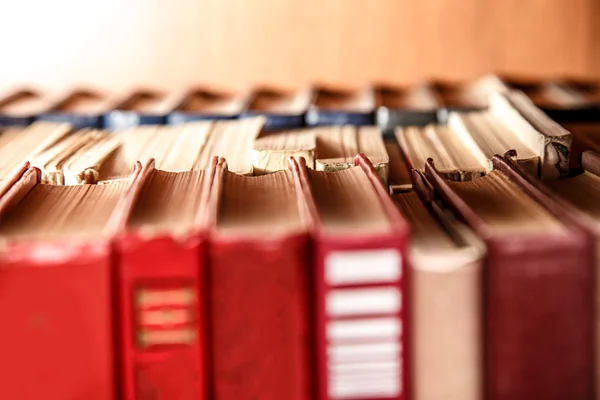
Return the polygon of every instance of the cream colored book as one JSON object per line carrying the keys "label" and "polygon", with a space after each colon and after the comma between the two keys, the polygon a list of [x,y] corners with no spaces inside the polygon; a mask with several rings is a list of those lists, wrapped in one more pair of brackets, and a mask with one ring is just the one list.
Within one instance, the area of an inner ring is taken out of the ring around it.
{"label": "cream colored book", "polygon": [[502,94],[498,93],[491,96],[490,101],[490,112],[505,123],[512,131],[540,157],[540,178],[545,180],[558,178],[569,174],[569,163],[572,139],[570,133],[548,117],[538,108],[532,102],[524,93],[517,91],[513,91]]}
{"label": "cream colored book", "polygon": [[483,386],[483,330],[481,285],[485,247],[468,228],[451,217],[434,202],[430,213],[414,191],[392,195],[399,209],[411,227],[410,269],[411,283],[411,296],[406,305],[410,310],[412,332],[410,345],[413,398],[420,400],[436,400],[445,399],[482,400]]}
{"label": "cream colored book", "polygon": [[121,144],[119,138],[114,135],[103,132],[92,140],[72,155],[64,164],[63,169],[64,185],[89,184],[97,183],[100,178],[100,169],[109,157],[118,149]]}
{"label": "cream colored book", "polygon": [[505,121],[493,112],[482,111],[484,112],[458,113],[450,113],[448,125],[458,137],[463,144],[468,147],[481,164],[486,166],[487,171],[492,171],[492,158],[496,155],[502,155],[511,150],[516,150],[519,164],[530,174],[535,177],[539,177],[540,155],[524,141],[522,136],[513,131]]}
{"label": "cream colored book", "polygon": [[225,121],[216,121],[205,145],[201,153],[194,166],[194,170],[198,170],[207,169],[210,165],[213,156],[217,156],[227,159],[227,167],[228,171],[243,175],[253,175],[252,151],[254,142],[261,132],[266,122],[265,117],[254,117],[237,120]]}
{"label": "cream colored book", "polygon": [[402,149],[409,167],[422,172],[425,168],[425,164],[428,158],[432,158],[441,174],[448,179],[459,181],[468,181],[484,175],[487,169],[487,163],[473,153],[472,149],[466,145],[462,139],[450,127],[441,125],[429,125],[424,127],[415,127],[397,128],[395,132],[398,141]]}
{"label": "cream colored book", "polygon": [[[156,168],[171,172],[181,172],[193,170],[197,161],[201,154],[214,127],[213,122],[204,121],[202,122],[194,122],[173,126],[141,126],[113,134],[120,144],[116,145],[114,141],[99,143],[97,147],[90,150],[93,154],[89,156],[92,163],[87,163],[96,167],[98,179],[102,181],[119,179],[130,174],[136,161],[145,162],[152,158],[156,160]],[[81,164],[77,169],[78,173],[85,170]]]}
{"label": "cream colored book", "polygon": [[51,122],[38,121],[19,131],[10,129],[0,134],[0,179],[5,179],[9,173],[24,161],[28,161],[33,159],[72,132],[71,125]]}
{"label": "cream colored book", "polygon": [[31,159],[31,165],[39,168],[42,172],[42,183],[51,184],[65,184],[63,167],[68,160],[75,154],[85,148],[93,144],[106,134],[100,131],[87,129],[73,133],[35,157]]}
{"label": "cream colored book", "polygon": [[252,153],[252,163],[254,167],[254,175],[261,175],[287,169],[289,157],[303,157],[306,161],[308,167],[314,170],[315,164],[316,136],[316,129],[299,129],[295,130],[285,131],[257,138],[254,143]]}
{"label": "cream colored book", "polygon": [[379,127],[358,127],[346,125],[347,126],[341,126],[317,128],[317,145],[316,152],[315,169],[330,172],[337,171],[354,166],[354,159],[358,153],[364,154],[371,162],[377,171],[383,183],[387,186],[389,163],[389,158]]}

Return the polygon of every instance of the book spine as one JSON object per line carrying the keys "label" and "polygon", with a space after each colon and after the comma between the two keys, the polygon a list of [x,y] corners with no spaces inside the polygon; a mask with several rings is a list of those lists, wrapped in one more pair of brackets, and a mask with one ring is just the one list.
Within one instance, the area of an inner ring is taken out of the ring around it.
{"label": "book spine", "polygon": [[[453,399],[470,400],[482,399],[483,391],[483,341],[481,303],[482,264],[480,258],[466,263],[450,271],[428,270],[424,268],[411,270],[411,300],[410,298],[412,336],[411,345],[411,370],[413,378],[413,398],[419,400]],[[423,268],[428,260],[423,259]],[[437,262],[431,258],[429,262]]]}
{"label": "book spine", "polygon": [[315,278],[316,292],[316,338],[318,393],[318,400],[349,399],[406,399],[408,390],[407,365],[406,360],[408,354],[406,324],[406,265],[401,248],[402,238],[382,239],[366,243],[327,243],[322,241],[317,245]]}
{"label": "book spine", "polygon": [[309,364],[309,347],[308,282],[309,270],[307,249],[308,239],[304,234],[274,241],[266,239],[260,241],[252,240],[219,241],[211,244],[209,279],[209,306],[211,337],[212,398],[219,400],[259,399],[313,400]]}
{"label": "book spine", "polygon": [[486,310],[486,324],[485,329],[487,398],[491,400],[570,399],[591,399],[594,392],[594,335],[594,280],[592,247],[584,241],[580,243],[547,243],[542,245],[514,239],[512,243],[502,240],[488,242],[487,280],[484,287]]}
{"label": "book spine", "polygon": [[204,293],[201,261],[202,245],[200,239],[179,242],[167,237],[148,239],[129,237],[120,242],[117,285],[119,292],[118,308],[119,312],[120,368],[122,377],[121,398],[127,400],[158,398],[171,399],[206,399],[205,348],[204,344],[205,316],[202,298]]}
{"label": "book spine", "polygon": [[110,249],[107,243],[97,241],[86,246],[63,242],[26,244],[10,244],[0,263],[0,279],[1,283],[0,310],[3,319],[0,346],[0,399],[79,399],[102,400],[115,398],[115,378],[113,352],[113,330]]}

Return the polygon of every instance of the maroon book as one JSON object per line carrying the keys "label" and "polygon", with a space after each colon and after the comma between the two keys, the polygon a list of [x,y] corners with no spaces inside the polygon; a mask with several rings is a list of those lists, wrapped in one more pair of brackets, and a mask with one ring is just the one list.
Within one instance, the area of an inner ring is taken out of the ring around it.
{"label": "maroon book", "polygon": [[[593,377],[594,347],[593,343],[594,321],[594,248],[591,236],[578,222],[572,213],[566,212],[560,204],[539,190],[502,158],[498,156],[494,158],[494,170],[489,174],[473,182],[451,182],[444,179],[436,170],[431,159],[426,166],[426,176],[436,194],[485,241],[488,251],[484,274],[485,334],[485,384],[486,398],[492,400],[592,399],[594,391]],[[491,221],[485,207],[501,210],[501,221]],[[494,186],[503,190],[490,191],[484,180],[493,180]],[[537,216],[532,218],[521,212],[525,205]],[[511,221],[522,225],[521,230],[509,229]],[[516,220],[531,218],[533,223],[530,227]],[[547,229],[538,229],[544,219]],[[428,185],[415,185],[420,191]]]}

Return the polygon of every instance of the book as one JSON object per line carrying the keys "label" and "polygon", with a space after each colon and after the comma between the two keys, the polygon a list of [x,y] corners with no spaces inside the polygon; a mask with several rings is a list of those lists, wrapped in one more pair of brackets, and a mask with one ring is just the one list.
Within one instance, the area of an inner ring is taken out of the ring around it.
{"label": "book", "polygon": [[214,168],[202,171],[169,172],[156,169],[154,160],[149,160],[140,171],[140,176],[130,190],[116,240],[117,286],[119,331],[118,338],[120,382],[119,397],[124,399],[175,398],[204,399],[207,395],[206,303],[205,260],[206,236],[204,220]]}
{"label": "book", "polygon": [[[590,232],[595,243],[595,264],[593,273],[595,277],[595,288],[598,284],[598,252],[600,248],[598,242],[600,231],[598,223],[600,219],[596,204],[600,196],[600,156],[595,152],[587,150],[581,154],[581,165],[582,169],[579,173],[567,178],[546,182],[542,185],[538,181],[527,180],[529,184],[549,198],[553,199],[556,208],[560,209],[562,214],[574,220]],[[596,330],[594,334],[594,379],[596,387],[600,381],[600,349],[599,345],[600,339],[597,329],[600,318],[600,312],[595,308],[592,322]],[[505,162],[518,171],[510,153],[504,156]],[[598,305],[599,294],[594,292],[594,302]]]}
{"label": "book", "polygon": [[0,272],[2,283],[2,297],[0,311],[9,323],[4,324],[0,349],[2,356],[0,386],[1,397],[8,399],[40,399],[57,400],[81,398],[99,400],[114,398],[116,385],[113,333],[116,327],[113,320],[113,280],[110,239],[125,195],[138,173],[131,175],[129,180],[113,184],[65,186],[40,184],[40,171],[35,168],[22,168],[10,180],[15,183],[4,191],[0,200],[0,240],[2,244]]}
{"label": "book", "polygon": [[26,127],[14,127],[6,129],[0,133],[0,179],[5,179],[17,168],[25,161],[33,160],[49,148],[69,135],[72,131],[72,126],[68,124],[64,124],[40,121],[37,121]]}
{"label": "book", "polygon": [[266,121],[266,117],[260,116],[261,117],[245,118],[240,120],[230,121],[216,121],[200,154],[196,160],[195,165],[195,169],[205,169],[212,161],[212,157],[216,156],[225,158],[228,170],[235,173],[246,175],[253,175],[254,171],[252,159],[252,151],[254,142],[263,130]]}
{"label": "book", "polygon": [[53,104],[38,117],[39,120],[71,124],[75,130],[86,128],[102,128],[104,115],[110,111],[114,106],[114,99],[107,95],[98,91],[90,89],[76,89],[69,92]]}
{"label": "book", "polygon": [[442,101],[443,107],[438,110],[438,123],[446,124],[451,111],[464,112],[481,111],[489,108],[489,99],[492,94],[497,93],[503,93],[509,90],[508,86],[499,76],[491,74],[470,82],[463,83],[438,81],[434,83],[434,87]]}
{"label": "book", "polygon": [[535,105],[541,109],[553,120],[560,123],[577,122],[589,122],[600,121],[600,99],[598,95],[598,89],[597,85],[572,82],[568,80],[551,80],[547,81],[536,81],[525,83],[516,83],[512,84],[513,88],[523,91]]}
{"label": "book", "polygon": [[168,95],[159,91],[150,89],[140,89],[129,92],[123,99],[116,103],[114,109],[107,113],[104,118],[104,128],[112,130],[121,130],[140,125],[161,125],[166,123],[166,117],[174,105]]}
{"label": "book", "polygon": [[253,177],[236,174],[226,170],[224,159],[217,166],[209,206],[208,288],[212,398],[222,400],[233,399],[312,399],[312,369],[310,361],[309,279],[310,275],[309,240],[302,197],[293,173],[289,170]]}
{"label": "book", "polygon": [[381,182],[378,175],[366,157],[359,155],[356,159],[356,166],[335,172],[316,171],[307,168],[303,160],[292,159],[292,165],[303,190],[306,204],[305,215],[311,222],[314,241],[314,268],[312,280],[315,312],[317,394],[315,399],[404,399],[409,397],[407,355],[409,350],[407,346],[407,313],[406,308],[408,227]]}
{"label": "book", "polygon": [[569,172],[570,155],[572,139],[570,133],[548,117],[539,109],[531,101],[523,92],[515,91],[493,94],[490,98],[490,112],[502,120],[512,131],[517,133],[522,141],[540,156],[540,171],[539,176],[544,180],[555,179],[562,176],[566,176]]}
{"label": "book", "polygon": [[395,139],[390,139],[384,141],[389,160],[389,164],[388,185],[390,194],[396,191],[406,190],[410,190],[412,186],[412,180],[410,171],[405,157],[398,143]]}
{"label": "book", "polygon": [[143,125],[105,135],[104,139],[88,144],[80,149],[61,165],[66,182],[84,182],[92,183],[120,179],[130,174],[132,164],[139,160],[155,159],[157,169],[172,172],[178,172],[207,169],[210,165],[212,157],[218,155],[228,157],[230,170],[249,175],[253,174],[252,159],[252,143],[261,132],[264,125],[264,117],[257,117],[230,121],[198,121],[175,125],[158,126],[154,125]]}
{"label": "book", "polygon": [[252,163],[255,176],[287,169],[289,157],[303,157],[306,161],[309,168],[315,168],[315,158],[317,129],[313,128],[305,128],[278,132],[266,134],[261,133],[258,138],[254,141],[252,153]]}
{"label": "book", "polygon": [[[426,199],[427,207],[421,200],[415,190],[396,192],[393,197],[404,218],[408,221],[411,231],[410,260],[409,265],[410,295],[405,305],[409,308],[410,344],[410,366],[412,381],[412,397],[418,400],[450,399],[475,400],[483,398],[483,323],[481,282],[483,277],[484,244],[467,227],[458,221],[438,201],[432,201],[430,196]],[[421,174],[415,172],[416,185],[428,186]],[[420,193],[429,191],[427,187]]]}
{"label": "book", "polygon": [[[66,183],[64,171],[66,165],[77,152],[86,147],[107,139],[108,133],[97,130],[85,129],[70,134],[44,151],[29,158],[32,166],[39,168],[42,173],[42,183],[62,185]],[[88,176],[82,177],[81,182],[94,183]]]}
{"label": "book", "polygon": [[0,97],[0,126],[26,126],[33,122],[45,109],[49,107],[49,98],[36,90],[25,88],[19,88],[11,90]]}
{"label": "book", "polygon": [[595,152],[600,152],[600,123],[584,122],[576,122],[574,123],[561,123],[561,126],[571,133],[572,141],[569,167],[571,171],[574,169],[581,169],[581,155],[586,150],[591,150]]}
{"label": "book", "polygon": [[177,98],[175,105],[167,117],[167,123],[173,125],[191,121],[233,119],[237,118],[248,102],[249,93],[236,94],[207,87],[197,86],[184,91],[178,94],[174,94]]}
{"label": "book", "polygon": [[[433,187],[437,196],[475,231],[485,242],[487,249],[486,267],[483,286],[484,290],[485,398],[493,400],[502,399],[520,399],[591,398],[593,394],[593,292],[593,244],[590,236],[584,229],[549,198],[533,188],[521,174],[516,173],[499,157],[494,157],[494,169],[483,177],[467,182],[454,182],[443,179],[430,159],[426,166],[426,177]],[[552,361],[557,351],[564,355],[558,363]]]}
{"label": "book", "polygon": [[514,124],[525,123],[517,113],[510,113],[503,118],[494,112],[482,111],[467,113],[450,113],[448,120],[448,125],[461,143],[468,148],[481,164],[485,166],[485,171],[490,171],[492,167],[492,160],[495,154],[503,154],[510,150],[516,150],[519,162],[528,173],[536,177],[540,177],[540,159],[543,154],[537,152],[527,143],[525,138],[520,136],[520,131],[511,130],[510,123],[506,118],[517,118]]}
{"label": "book", "polygon": [[477,151],[477,148],[469,147],[465,142],[450,126],[440,125],[430,125],[423,127],[396,127],[395,135],[404,155],[409,168],[424,172],[426,160],[430,158],[435,159],[438,170],[443,176],[449,179],[459,181],[467,181],[475,179],[485,174],[488,169],[487,160],[483,157],[479,157],[473,150]]}
{"label": "book", "polygon": [[308,89],[296,91],[291,91],[264,87],[252,89],[249,99],[245,108],[241,113],[241,117],[253,117],[263,115],[266,119],[264,130],[269,131],[287,130],[297,128],[304,126],[304,118],[312,97],[312,89]]}
{"label": "book", "polygon": [[373,125],[374,121],[374,114],[376,105],[374,92],[372,87],[354,90],[331,87],[319,86],[315,86],[312,101],[306,114],[306,125],[310,126],[325,125],[353,125],[358,126],[369,125]]}
{"label": "book", "polygon": [[341,126],[323,127],[317,130],[317,137],[315,157],[315,170],[335,171],[348,168],[354,165],[355,156],[360,153],[364,154],[375,167],[383,183],[387,186],[389,157],[387,153],[380,129],[374,126],[368,126],[358,127],[350,125]]}
{"label": "book", "polygon": [[438,111],[442,106],[442,102],[436,92],[431,85],[427,83],[407,87],[395,87],[387,85],[375,85],[375,89],[376,102],[378,106],[376,112],[376,124],[380,127],[383,132],[393,132],[394,128],[398,126],[421,126],[436,123]]}
{"label": "book", "polygon": [[140,160],[156,159],[157,168],[165,171],[176,172],[194,170],[197,158],[206,144],[213,125],[211,121],[201,121],[175,126],[144,125],[120,132],[116,132],[112,135],[119,144],[115,147],[101,143],[89,149],[87,155],[91,156],[95,176],[101,181],[115,179],[130,174],[130,163]]}

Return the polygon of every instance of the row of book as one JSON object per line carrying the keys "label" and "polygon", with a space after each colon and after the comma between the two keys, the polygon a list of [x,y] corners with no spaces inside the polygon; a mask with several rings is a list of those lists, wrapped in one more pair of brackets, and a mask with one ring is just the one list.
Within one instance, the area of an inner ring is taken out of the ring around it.
{"label": "row of book", "polygon": [[298,91],[263,87],[236,93],[198,86],[174,93],[166,93],[149,89],[128,91],[124,94],[108,95],[92,90],[74,90],[68,93],[52,96],[25,89],[11,90],[0,97],[0,124],[26,124],[38,119],[72,123],[77,128],[89,127],[94,128],[121,129],[144,124],[176,124],[188,121],[206,119],[228,119],[260,115],[265,115],[267,119],[266,130],[290,129],[304,126],[327,125],[377,125],[386,130],[399,126],[425,125],[431,123],[446,123],[449,111],[481,110],[487,107],[487,99],[490,93],[515,89],[522,90],[541,108],[557,121],[570,121],[575,120],[600,121],[600,88],[597,84],[565,81],[523,81],[490,75],[465,84],[427,83],[405,88],[382,85],[373,85],[366,88],[353,90],[316,85],[311,88]]}
{"label": "row of book", "polygon": [[496,92],[487,99],[489,107],[483,111],[449,113],[449,124],[397,129],[392,140],[384,141],[378,128],[349,126],[322,127],[271,133],[265,131],[266,118],[192,122],[174,126],[145,126],[114,133],[40,121],[24,128],[8,128],[0,134],[0,312],[5,318],[0,346],[0,399],[170,399],[185,398],[230,399],[460,399],[469,400],[592,399],[599,391],[597,261],[600,214],[600,157],[589,151],[573,156],[574,135],[547,117],[521,92]]}

